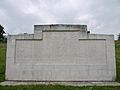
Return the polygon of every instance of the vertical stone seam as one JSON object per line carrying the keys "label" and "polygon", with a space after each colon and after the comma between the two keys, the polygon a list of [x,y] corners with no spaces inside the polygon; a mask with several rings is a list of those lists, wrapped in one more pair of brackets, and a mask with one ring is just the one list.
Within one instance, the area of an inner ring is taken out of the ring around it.
{"label": "vertical stone seam", "polygon": [[14,53],[14,64],[16,64],[16,40],[15,38],[15,42],[14,45],[15,43],[14,48],[15,46]]}

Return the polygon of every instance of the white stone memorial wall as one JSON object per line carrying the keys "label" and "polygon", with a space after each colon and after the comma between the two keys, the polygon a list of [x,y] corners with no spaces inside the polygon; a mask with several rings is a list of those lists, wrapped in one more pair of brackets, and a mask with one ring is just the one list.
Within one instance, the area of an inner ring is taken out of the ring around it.
{"label": "white stone memorial wall", "polygon": [[114,40],[113,35],[107,35],[91,34],[87,33],[87,27],[84,25],[35,25],[35,30],[34,34],[15,35],[9,36],[8,35],[7,50],[6,73],[6,80],[11,80],[32,81],[114,81],[116,76],[115,54],[114,44]]}

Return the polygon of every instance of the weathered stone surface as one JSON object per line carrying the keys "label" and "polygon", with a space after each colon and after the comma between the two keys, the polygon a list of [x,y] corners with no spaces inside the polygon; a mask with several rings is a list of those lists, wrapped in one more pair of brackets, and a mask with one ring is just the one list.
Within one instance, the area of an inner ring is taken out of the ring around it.
{"label": "weathered stone surface", "polygon": [[8,35],[7,50],[6,72],[6,80],[10,80],[35,81],[114,81],[116,76],[115,56],[114,39],[113,35],[107,35],[91,34],[87,33],[87,26],[85,25],[35,25],[35,27],[34,34],[15,35],[9,36]]}
{"label": "weathered stone surface", "polygon": [[38,82],[34,81],[36,82],[32,81],[34,82],[29,82],[28,80],[28,82],[14,81],[3,81],[5,82],[1,82],[0,85],[5,86],[10,86],[23,85],[43,85],[41,84],[46,85],[59,85],[72,86],[120,86],[120,83],[116,82],[57,82],[59,81],[55,82],[57,81],[52,82],[48,82],[46,81],[42,82]]}

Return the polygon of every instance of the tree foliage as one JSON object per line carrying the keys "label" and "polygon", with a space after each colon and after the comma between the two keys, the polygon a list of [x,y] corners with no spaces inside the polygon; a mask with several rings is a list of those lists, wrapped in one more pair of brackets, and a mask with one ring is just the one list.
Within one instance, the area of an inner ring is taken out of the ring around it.
{"label": "tree foliage", "polygon": [[3,34],[5,34],[4,27],[0,25],[0,41],[4,41],[5,38]]}
{"label": "tree foliage", "polygon": [[119,32],[118,39],[119,41],[120,39],[120,34]]}

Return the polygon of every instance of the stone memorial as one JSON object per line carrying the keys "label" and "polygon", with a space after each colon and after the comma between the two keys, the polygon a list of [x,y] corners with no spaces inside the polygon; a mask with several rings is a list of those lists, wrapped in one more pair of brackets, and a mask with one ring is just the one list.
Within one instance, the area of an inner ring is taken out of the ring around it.
{"label": "stone memorial", "polygon": [[28,81],[114,81],[116,78],[116,68],[115,53],[114,36],[112,35],[94,34],[90,34],[87,30],[87,26],[85,25],[74,25],[58,24],[54,24],[52,25],[34,25],[34,34],[27,34],[27,33],[19,35],[9,35],[7,41],[7,48],[6,69],[6,80]]}

